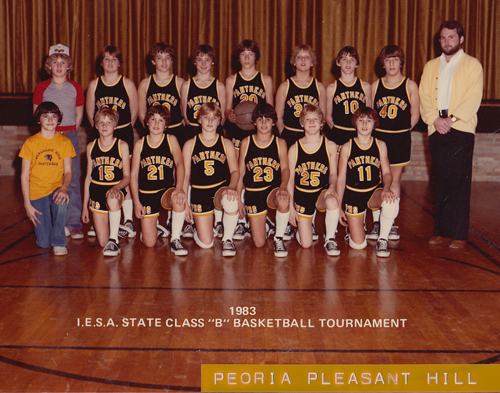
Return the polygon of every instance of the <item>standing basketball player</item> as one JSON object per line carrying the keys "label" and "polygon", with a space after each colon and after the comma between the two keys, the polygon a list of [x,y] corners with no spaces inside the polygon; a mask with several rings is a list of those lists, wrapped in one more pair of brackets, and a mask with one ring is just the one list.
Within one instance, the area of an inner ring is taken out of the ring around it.
{"label": "standing basketball player", "polygon": [[229,136],[233,143],[238,154],[240,147],[241,141],[250,134],[256,133],[253,131],[248,131],[240,129],[235,123],[236,117],[233,110],[240,102],[249,101],[257,104],[266,103],[273,105],[272,82],[272,78],[256,70],[256,64],[260,57],[260,53],[259,48],[256,42],[251,40],[244,40],[238,46],[235,53],[241,68],[239,72],[226,78],[226,116],[227,120],[223,127],[229,132]]}
{"label": "standing basketball player", "polygon": [[[399,199],[401,194],[401,179],[403,168],[410,163],[411,145],[411,130],[419,120],[419,102],[418,87],[416,83],[403,75],[401,71],[404,64],[404,54],[401,48],[395,45],[388,45],[382,49],[377,61],[386,74],[371,85],[374,93],[374,103],[373,107],[379,115],[380,123],[373,133],[374,137],[385,142],[387,147],[392,177],[391,189]],[[377,239],[380,227],[379,223],[380,211],[375,210],[373,215],[374,227],[367,237],[369,239]],[[401,237],[393,225],[388,240],[397,240]]]}
{"label": "standing basketball player", "polygon": [[[187,138],[191,138],[201,131],[198,121],[198,112],[202,104],[209,102],[213,102],[222,110],[226,104],[226,94],[224,84],[212,76],[212,68],[216,60],[215,50],[210,45],[200,45],[192,52],[191,61],[195,66],[197,71],[196,75],[183,83],[181,90],[181,107],[185,121],[188,127]],[[224,117],[222,113],[221,125],[224,121]]]}
{"label": "standing basketball player", "polygon": [[290,61],[293,66],[295,71],[295,75],[286,81],[280,84],[276,94],[276,104],[275,106],[278,118],[277,123],[278,129],[281,136],[287,143],[288,148],[296,141],[304,136],[304,131],[300,123],[300,115],[305,104],[312,104],[318,106],[324,114],[326,111],[326,94],[324,85],[311,75],[311,71],[316,63],[316,56],[312,48],[308,45],[300,45],[294,48]]}
{"label": "standing basketball player", "polygon": [[340,77],[326,88],[327,103],[326,118],[327,123],[331,130],[330,139],[334,141],[339,148],[346,142],[356,136],[356,129],[352,126],[351,121],[352,114],[360,107],[372,105],[371,90],[371,86],[368,82],[363,81],[356,77],[355,71],[359,64],[359,55],[355,48],[350,46],[346,46],[340,50],[335,63],[340,70]]}
{"label": "standing basketball player", "polygon": [[[137,120],[138,110],[138,106],[137,91],[134,83],[129,79],[122,76],[119,72],[122,62],[122,54],[119,48],[115,46],[107,46],[103,48],[100,56],[101,60],[100,64],[103,69],[103,75],[91,81],[87,89],[86,108],[88,119],[91,125],[94,126],[94,115],[101,107],[106,106],[111,108],[119,114],[118,122],[115,133],[116,137],[125,141],[128,145],[130,154],[133,150],[134,139],[133,126]],[[120,227],[120,236],[127,237],[135,237],[136,233],[133,223],[133,204],[131,194],[127,184],[125,200],[123,202],[122,207],[124,215],[124,225]]]}
{"label": "standing basketball player", "polygon": [[143,126],[146,126],[145,120],[146,112],[151,106],[162,105],[166,107],[170,113],[170,124],[167,133],[175,135],[181,147],[185,141],[185,131],[183,125],[183,117],[181,109],[181,100],[180,93],[181,87],[185,81],[176,75],[172,75],[172,66],[175,59],[174,50],[172,46],[164,42],[159,42],[151,47],[149,53],[149,58],[152,64],[155,68],[155,73],[142,80],[138,88],[139,118]]}

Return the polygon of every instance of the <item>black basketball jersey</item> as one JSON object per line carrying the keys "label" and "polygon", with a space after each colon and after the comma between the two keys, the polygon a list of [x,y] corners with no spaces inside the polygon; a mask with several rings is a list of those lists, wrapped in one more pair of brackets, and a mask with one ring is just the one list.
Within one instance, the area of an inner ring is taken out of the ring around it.
{"label": "black basketball jersey", "polygon": [[183,121],[183,117],[181,111],[181,107],[180,90],[178,84],[178,79],[176,75],[172,75],[170,80],[164,85],[159,85],[156,80],[155,75],[150,75],[146,95],[146,101],[148,110],[151,106],[158,105],[162,105],[168,108],[170,112],[170,124],[169,128],[179,127]]}
{"label": "black basketball jersey", "polygon": [[199,87],[194,79],[190,79],[188,82],[187,93],[187,106],[186,111],[188,120],[190,125],[193,126],[198,127],[199,125],[197,118],[198,112],[202,104],[208,102],[214,102],[220,107],[219,95],[218,86],[218,80],[214,77],[209,86],[205,87],[206,88]]}
{"label": "black basketball jersey", "polygon": [[343,83],[341,79],[336,80],[336,88],[333,97],[333,121],[336,128],[342,129],[348,131],[356,131],[351,122],[351,118],[354,112],[360,107],[366,106],[366,96],[363,85],[360,79],[356,78],[355,82],[350,86]]}
{"label": "black basketball jersey", "polygon": [[156,146],[151,146],[148,136],[143,137],[141,141],[140,164],[138,180],[139,182],[139,190],[143,192],[153,192],[172,187],[174,184],[174,160],[171,152],[170,135],[163,134],[161,142]]}
{"label": "black basketball jersey", "polygon": [[233,87],[233,109],[241,102],[248,101],[254,102],[258,104],[266,102],[266,90],[262,75],[259,71],[250,79],[245,79],[239,71],[234,78]]}
{"label": "black basketball jersey", "polygon": [[191,155],[191,186],[194,188],[211,188],[229,182],[230,176],[229,167],[227,162],[226,151],[223,139],[219,134],[217,138],[211,146],[207,146],[202,140],[201,135],[197,135],[194,139]]}
{"label": "black basketball jersey", "polygon": [[404,78],[399,85],[393,88],[389,88],[384,85],[383,79],[378,79],[374,99],[374,109],[378,112],[380,122],[379,126],[376,130],[381,132],[396,133],[405,132],[411,130],[411,103],[409,97],[408,88],[409,78]]}
{"label": "black basketball jersey", "polygon": [[293,77],[287,80],[287,88],[283,120],[285,129],[297,132],[304,132],[302,127],[300,124],[299,119],[304,105],[311,104],[319,106],[319,100],[320,94],[316,79],[312,78],[308,86],[303,88],[297,86],[294,82]]}
{"label": "black basketball jersey", "polygon": [[117,185],[123,178],[123,168],[122,155],[120,145],[121,140],[114,138],[112,145],[107,150],[103,150],[100,145],[100,139],[94,140],[91,149],[90,155],[92,162],[91,182],[96,184],[103,185]]}
{"label": "black basketball jersey", "polygon": [[328,141],[325,137],[321,136],[321,142],[315,151],[309,152],[303,148],[301,140],[296,141],[296,164],[294,169],[295,175],[295,188],[304,192],[314,192],[329,187],[329,175],[330,155],[328,149]]}
{"label": "black basketball jersey", "polygon": [[251,135],[249,141],[245,154],[245,163],[246,171],[243,180],[246,189],[254,191],[259,191],[264,190],[270,187],[275,187],[281,185],[280,150],[277,137],[273,135],[270,142],[265,146],[259,146],[255,140],[255,135]]}
{"label": "black basketball jersey", "polygon": [[380,150],[378,140],[372,137],[370,145],[368,148],[364,149],[360,147],[355,139],[351,139],[349,142],[349,152],[347,164],[346,181],[346,187],[352,191],[367,192],[373,190],[381,182],[380,169]]}
{"label": "black basketball jersey", "polygon": [[117,82],[112,85],[106,85],[100,76],[96,82],[94,91],[95,97],[95,109],[94,114],[103,106],[108,106],[119,113],[119,119],[117,128],[122,128],[128,126],[131,122],[131,116],[129,104],[129,95],[124,82],[124,77],[120,76]]}

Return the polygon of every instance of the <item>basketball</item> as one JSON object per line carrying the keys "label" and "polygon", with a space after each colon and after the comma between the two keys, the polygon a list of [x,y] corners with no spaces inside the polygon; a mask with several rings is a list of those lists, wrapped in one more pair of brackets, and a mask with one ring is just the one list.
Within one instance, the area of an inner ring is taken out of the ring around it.
{"label": "basketball", "polygon": [[249,101],[243,101],[238,104],[234,109],[235,115],[236,115],[236,119],[235,123],[239,128],[243,130],[250,131],[255,129],[254,125],[252,121],[252,114],[257,104],[253,102]]}

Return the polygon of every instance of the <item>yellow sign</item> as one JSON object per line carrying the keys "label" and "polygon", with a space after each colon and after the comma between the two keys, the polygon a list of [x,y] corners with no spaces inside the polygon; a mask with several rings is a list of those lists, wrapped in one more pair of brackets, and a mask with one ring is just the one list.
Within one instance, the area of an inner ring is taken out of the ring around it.
{"label": "yellow sign", "polygon": [[201,387],[203,392],[500,392],[500,365],[353,365],[217,365],[207,364],[202,366],[202,382]]}

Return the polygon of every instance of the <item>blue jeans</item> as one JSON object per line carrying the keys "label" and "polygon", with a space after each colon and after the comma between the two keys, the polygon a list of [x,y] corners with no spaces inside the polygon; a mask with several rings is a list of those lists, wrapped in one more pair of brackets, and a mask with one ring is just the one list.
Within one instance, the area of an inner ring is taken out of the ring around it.
{"label": "blue jeans", "polygon": [[68,206],[67,202],[56,204],[53,198],[56,189],[51,194],[36,200],[31,200],[31,205],[43,214],[41,215],[36,214],[39,221],[40,221],[35,228],[36,240],[37,245],[43,248],[61,246],[66,246],[66,240],[65,231],[64,229],[66,221]]}
{"label": "blue jeans", "polygon": [[61,133],[65,136],[69,138],[73,145],[76,153],[76,157],[72,158],[72,171],[73,177],[68,192],[69,198],[66,225],[70,231],[74,229],[82,229],[81,217],[82,209],[82,201],[80,189],[80,154],[78,133],[75,131]]}

